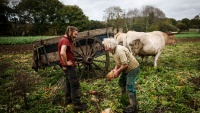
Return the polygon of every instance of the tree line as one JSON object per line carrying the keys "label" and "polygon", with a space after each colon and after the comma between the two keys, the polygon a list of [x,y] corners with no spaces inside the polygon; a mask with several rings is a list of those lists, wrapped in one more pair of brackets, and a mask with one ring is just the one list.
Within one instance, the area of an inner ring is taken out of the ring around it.
{"label": "tree line", "polygon": [[108,25],[114,26],[117,27],[123,27],[123,28],[125,31],[132,30],[144,32],[147,32],[156,30],[165,31],[163,32],[172,31],[177,31],[179,32],[189,30],[189,28],[194,28],[199,29],[200,27],[200,19],[199,15],[196,15],[193,19],[183,18],[182,20],[178,20],[178,21],[173,18],[167,18],[162,10],[160,10],[160,9],[150,5],[144,5],[146,6],[142,6],[139,10],[138,8],[130,9],[127,11],[122,9],[118,6],[116,6],[110,7],[105,10],[105,14],[104,16]]}
{"label": "tree line", "polygon": [[90,20],[88,18],[84,13],[81,8],[76,5],[65,5],[61,2],[57,0],[0,0],[0,9],[1,7],[0,14],[0,36],[19,36],[58,35],[64,34],[66,26],[70,25],[78,27],[79,31],[83,31],[108,27],[123,28],[125,32],[128,30],[143,31],[143,32],[156,30],[167,31],[180,31],[187,30],[190,28],[200,28],[200,19],[199,15],[195,16],[194,18],[190,20],[186,18],[178,21],[172,18],[167,18],[162,10],[153,6],[149,5],[144,6],[140,9],[134,8],[127,11],[122,9],[118,6],[113,6],[108,8],[104,10],[104,15],[101,17],[104,18],[104,21]]}

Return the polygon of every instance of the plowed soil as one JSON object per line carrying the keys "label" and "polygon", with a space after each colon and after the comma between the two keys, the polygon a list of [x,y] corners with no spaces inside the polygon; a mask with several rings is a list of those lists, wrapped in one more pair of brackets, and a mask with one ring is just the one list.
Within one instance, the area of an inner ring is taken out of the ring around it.
{"label": "plowed soil", "polygon": [[1,54],[10,53],[19,53],[28,52],[32,52],[33,48],[32,44],[27,44],[23,45],[0,45],[0,52]]}

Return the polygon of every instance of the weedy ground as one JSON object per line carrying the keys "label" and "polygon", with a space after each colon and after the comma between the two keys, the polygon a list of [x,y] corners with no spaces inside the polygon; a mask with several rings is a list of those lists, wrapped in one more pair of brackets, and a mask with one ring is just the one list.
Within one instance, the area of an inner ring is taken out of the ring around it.
{"label": "weedy ground", "polygon": [[[139,112],[144,113],[183,113],[195,113],[200,112],[200,42],[180,42],[175,46],[166,46],[158,60],[158,65],[155,69],[152,64],[152,60],[150,56],[147,62],[142,62],[140,57],[136,57],[140,63],[140,74],[139,74],[136,82],[137,96],[139,106]],[[55,113],[73,113],[72,109],[72,105],[65,106],[63,103],[64,92],[63,91],[64,75],[62,71],[59,67],[50,67],[36,72],[31,69],[32,55],[32,51],[27,51],[19,52],[5,52],[0,54],[0,93],[0,112],[18,112],[29,113],[44,112]],[[129,104],[127,97],[122,97],[120,91],[118,84],[118,78],[111,81],[106,81],[104,77],[93,80],[88,79],[80,81],[82,92],[82,101],[87,101],[88,109],[82,113],[99,113],[106,108],[110,108],[115,113],[122,113],[123,108]],[[27,80],[31,80],[31,83],[20,82],[21,78],[19,79],[20,76],[32,78]],[[110,55],[110,65],[108,71],[113,68],[114,65],[112,57]],[[89,92],[93,90],[97,91],[97,94],[93,95]],[[52,104],[53,98],[58,100],[56,104]],[[24,98],[26,96],[28,105],[25,105]],[[17,83],[25,87],[21,89]],[[25,96],[20,94],[25,94]]]}

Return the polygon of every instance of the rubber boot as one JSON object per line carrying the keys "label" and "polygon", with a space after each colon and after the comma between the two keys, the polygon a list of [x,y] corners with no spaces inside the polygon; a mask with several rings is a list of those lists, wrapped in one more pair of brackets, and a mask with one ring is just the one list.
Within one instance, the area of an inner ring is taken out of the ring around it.
{"label": "rubber boot", "polygon": [[87,109],[88,107],[86,103],[78,103],[80,104],[75,104],[73,110],[75,113],[77,113],[79,111],[83,111]]}
{"label": "rubber boot", "polygon": [[125,88],[121,88],[121,96],[119,101],[123,106],[121,107],[125,107],[129,105],[130,105],[128,98],[128,96],[126,92]]}
{"label": "rubber boot", "polygon": [[74,113],[77,113],[79,111],[83,111],[87,109],[88,107],[86,103],[82,103],[80,99],[80,94],[79,96],[80,92],[80,91],[75,92],[75,90],[72,97],[73,109]]}
{"label": "rubber boot", "polygon": [[123,111],[123,113],[138,113],[137,106],[137,104],[136,95],[132,94],[128,94],[130,105],[130,107],[125,108]]}
{"label": "rubber boot", "polygon": [[67,98],[65,98],[65,105],[67,105],[72,104],[72,100]]}

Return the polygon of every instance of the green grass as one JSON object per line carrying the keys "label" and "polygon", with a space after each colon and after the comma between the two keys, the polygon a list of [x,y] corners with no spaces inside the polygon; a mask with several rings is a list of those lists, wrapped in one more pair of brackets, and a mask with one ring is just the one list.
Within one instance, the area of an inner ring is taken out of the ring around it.
{"label": "green grass", "polygon": [[[56,37],[54,36],[24,36],[14,37],[10,36],[12,37],[0,37],[0,45],[9,45],[24,44],[31,44],[35,41],[37,40],[41,40]],[[178,38],[200,38],[200,33],[199,33],[196,31],[192,31],[188,32],[182,32],[179,34],[175,34],[175,37]]]}
{"label": "green grass", "polygon": [[19,37],[0,37],[0,45],[9,45],[24,44],[31,44],[35,41],[37,40],[41,40],[51,38],[55,36],[21,36]]}
{"label": "green grass", "polygon": [[200,33],[197,32],[199,31],[192,31],[188,32],[182,32],[179,34],[175,34],[175,37],[178,38],[200,38]]}
{"label": "green grass", "polygon": [[[149,58],[147,62],[141,63],[141,60],[138,56],[137,58],[140,63],[140,73],[137,79],[136,84],[137,96],[139,107],[140,113],[200,113],[200,86],[199,82],[200,78],[200,42],[181,42],[174,46],[166,46],[158,60],[158,64],[157,69],[153,67],[151,58]],[[42,69],[37,72],[31,69],[32,53],[26,53],[16,54],[13,53],[9,54],[0,54],[0,66],[1,71],[0,86],[1,93],[0,94],[0,112],[5,112],[8,107],[8,101],[10,105],[10,109],[12,108],[13,112],[20,112],[27,113],[44,112],[57,113],[61,112],[66,113],[72,113],[72,105],[64,106],[58,104],[54,105],[51,104],[53,97],[56,95],[55,90],[59,88],[57,83],[61,83],[64,78],[62,70],[56,66],[55,68],[51,67],[43,70]],[[123,108],[128,104],[128,99],[125,97],[121,97],[120,90],[118,83],[119,77],[111,81],[106,81],[105,78],[98,78],[100,79],[91,80],[87,79],[81,81],[82,96],[82,100],[86,102],[89,107],[88,110],[82,113],[99,113],[103,110],[107,108],[111,108],[114,113],[122,113]],[[15,82],[13,78],[16,74],[22,72],[20,71],[26,72],[27,76],[34,77],[40,80],[36,82],[38,83],[33,91],[27,93],[28,101],[31,108],[26,110],[24,107],[23,98],[19,96],[13,92],[9,93],[9,88],[12,87],[12,83]],[[98,91],[98,95],[92,95],[88,92],[91,90],[95,90]],[[108,71],[113,68],[114,65],[112,56],[110,56],[111,60],[110,66]],[[99,100],[98,102],[93,102],[90,98],[95,98]],[[62,89],[59,93],[64,97],[64,93]],[[59,102],[63,101],[61,98]],[[9,96],[10,94],[10,99],[9,101]]]}

